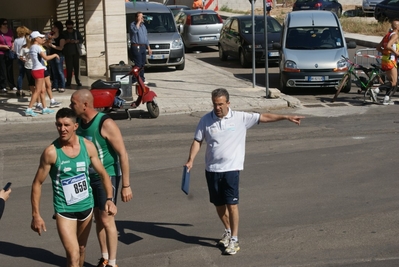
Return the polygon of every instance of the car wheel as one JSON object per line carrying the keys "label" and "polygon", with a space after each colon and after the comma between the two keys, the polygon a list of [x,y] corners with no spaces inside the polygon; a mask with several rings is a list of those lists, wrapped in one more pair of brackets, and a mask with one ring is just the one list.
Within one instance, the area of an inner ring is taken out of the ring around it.
{"label": "car wheel", "polygon": [[219,43],[219,59],[223,61],[226,61],[228,57],[228,56],[224,51],[221,45]]}
{"label": "car wheel", "polygon": [[178,71],[184,70],[185,66],[185,61],[181,64],[176,66],[176,70],[180,70]]}
{"label": "car wheel", "polygon": [[249,67],[250,63],[245,57],[243,50],[242,48],[240,51],[240,62],[241,66],[245,68]]}
{"label": "car wheel", "polygon": [[341,91],[345,93],[349,93],[351,89],[351,83],[352,85],[351,77],[349,77],[347,82],[345,86],[343,87]]}
{"label": "car wheel", "polygon": [[280,79],[279,84],[280,82],[280,88],[281,92],[286,93],[287,93],[288,89],[285,84],[283,80],[283,77],[280,73]]}

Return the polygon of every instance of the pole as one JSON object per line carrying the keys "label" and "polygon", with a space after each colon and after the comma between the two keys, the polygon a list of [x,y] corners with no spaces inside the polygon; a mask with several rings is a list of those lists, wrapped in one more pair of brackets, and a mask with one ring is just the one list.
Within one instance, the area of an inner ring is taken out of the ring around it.
{"label": "pole", "polygon": [[254,5],[256,0],[250,0],[251,2],[251,7],[252,25],[252,72],[253,88],[255,88],[256,82],[256,70],[255,51],[255,22]]}
{"label": "pole", "polygon": [[267,31],[268,27],[267,13],[266,0],[263,0],[264,12],[264,19],[265,17],[264,26],[264,35],[265,53],[265,84],[266,98],[270,97],[269,96],[269,83],[268,64],[268,35]]}

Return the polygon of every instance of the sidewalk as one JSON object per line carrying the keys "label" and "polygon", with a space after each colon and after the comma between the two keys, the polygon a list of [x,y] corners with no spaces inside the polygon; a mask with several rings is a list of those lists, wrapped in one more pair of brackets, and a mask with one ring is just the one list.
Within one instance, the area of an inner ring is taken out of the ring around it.
{"label": "sidewalk", "polygon": [[[281,94],[280,98],[272,99],[266,97],[265,87],[257,87],[253,88],[251,81],[246,81],[236,78],[233,74],[199,60],[190,54],[186,54],[186,65],[184,71],[175,71],[174,69],[160,68],[155,71],[150,69],[146,72],[146,78],[149,82],[149,86],[157,95],[156,100],[160,109],[160,116],[175,114],[189,113],[196,111],[208,111],[212,110],[211,96],[210,94],[212,90],[220,87],[226,88],[229,92],[231,96],[231,108],[238,110],[243,110],[252,111],[261,109],[265,110],[269,110],[300,106],[300,101],[297,99],[288,95]],[[14,123],[54,121],[54,115],[43,115],[39,114],[35,117],[25,117],[24,112],[28,105],[30,97],[17,98],[14,92],[9,92],[6,94],[0,94],[0,124],[5,123]],[[380,41],[381,37],[373,36],[365,36],[357,34],[345,33],[346,41],[353,40],[359,45],[369,47],[374,47]],[[72,89],[66,89],[64,93],[54,92],[53,95],[57,101],[62,102],[61,108],[69,106],[70,101],[70,97],[74,91],[78,89],[72,85]],[[92,79],[86,76],[82,76],[81,81],[83,86],[79,88],[85,88],[90,89],[90,85],[97,79]],[[145,105],[141,105],[135,110],[147,111]],[[221,12],[223,16],[231,16],[231,13]]]}
{"label": "sidewalk", "polygon": [[[225,88],[229,91],[231,98],[231,107],[238,110],[275,109],[285,108],[288,106],[297,106],[301,103],[297,99],[287,95],[282,94],[280,98],[276,99],[265,99],[265,88],[261,87],[252,88],[252,83],[234,77],[233,74],[203,62],[188,54],[186,56],[186,65],[184,71],[176,71],[173,69],[158,69],[155,71],[148,70],[146,73],[146,80],[150,82],[148,86],[157,94],[156,100],[160,109],[160,116],[172,114],[176,114],[189,113],[195,111],[209,111],[212,109],[211,96],[211,90],[221,87]],[[43,115],[39,114],[35,117],[25,117],[24,112],[29,102],[30,97],[17,98],[14,92],[9,92],[6,94],[0,94],[0,123],[10,123],[33,122],[54,121],[54,115]],[[73,84],[71,89],[66,89],[64,93],[53,92],[53,95],[57,101],[62,102],[61,108],[69,106],[71,94],[77,89]],[[81,80],[83,86],[79,88],[90,88],[90,86],[95,80],[82,75]],[[145,105],[141,105],[135,110],[140,110],[147,111]]]}

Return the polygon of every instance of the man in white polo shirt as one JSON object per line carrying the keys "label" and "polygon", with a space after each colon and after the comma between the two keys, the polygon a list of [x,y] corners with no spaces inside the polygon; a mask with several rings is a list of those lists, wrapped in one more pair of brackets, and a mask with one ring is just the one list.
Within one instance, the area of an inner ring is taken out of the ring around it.
{"label": "man in white polo shirt", "polygon": [[206,141],[206,176],[210,198],[210,202],[216,206],[217,213],[225,228],[225,231],[218,245],[225,247],[224,254],[233,255],[240,249],[238,239],[238,232],[239,214],[238,210],[239,194],[239,171],[243,170],[245,151],[246,131],[256,124],[286,120],[293,122],[299,125],[302,116],[281,115],[266,113],[261,114],[236,111],[232,111],[229,107],[229,94],[227,89],[219,88],[212,91],[213,111],[205,115],[201,118],[196,130],[193,142],[191,146],[188,160],[186,164],[189,170],[192,168],[194,160],[204,140]]}

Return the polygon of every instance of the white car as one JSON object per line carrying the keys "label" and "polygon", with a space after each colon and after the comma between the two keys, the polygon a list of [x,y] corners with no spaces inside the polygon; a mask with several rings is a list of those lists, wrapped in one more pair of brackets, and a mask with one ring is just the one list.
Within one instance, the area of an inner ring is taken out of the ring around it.
{"label": "white car", "polygon": [[382,2],[382,0],[363,0],[362,7],[363,13],[370,13],[370,14],[374,13],[375,8],[378,3]]}

